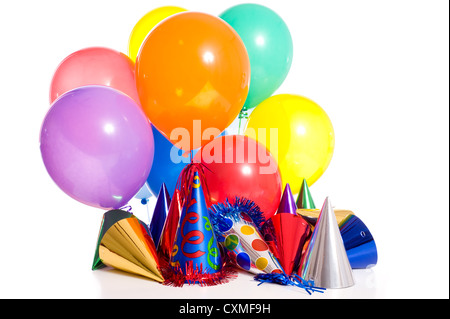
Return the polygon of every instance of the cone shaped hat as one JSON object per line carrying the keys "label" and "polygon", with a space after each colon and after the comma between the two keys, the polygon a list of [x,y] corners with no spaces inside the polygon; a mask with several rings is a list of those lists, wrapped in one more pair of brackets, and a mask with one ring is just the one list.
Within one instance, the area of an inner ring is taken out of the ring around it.
{"label": "cone shaped hat", "polygon": [[157,248],[157,252],[161,258],[166,258],[164,259],[169,260],[171,255],[174,241],[178,227],[180,217],[182,209],[181,199],[179,190],[175,188],[174,192],[173,197],[170,203],[169,210],[160,238]]}
{"label": "cone shaped hat", "polygon": [[336,217],[328,197],[327,196],[318,219],[308,248],[305,254],[300,270],[300,274],[303,279],[308,281],[313,280],[315,285],[324,288],[344,288],[354,285],[352,270],[344,245],[343,240],[337,222]]}
{"label": "cone shaped hat", "polygon": [[170,261],[171,266],[185,275],[187,282],[191,280],[195,282],[198,279],[201,285],[201,274],[207,275],[217,273],[222,267],[222,262],[219,249],[210,220],[202,187],[198,172],[195,172],[192,182],[189,194],[184,203],[172,251],[172,255]]}
{"label": "cone shaped hat", "polygon": [[287,213],[291,214],[296,215],[296,207],[294,198],[289,184],[286,184],[277,212],[278,213]]}
{"label": "cone shaped hat", "polygon": [[297,198],[296,205],[298,209],[315,209],[316,207],[309,189],[306,179],[303,179],[303,181]]}
{"label": "cone shaped hat", "polygon": [[287,183],[277,212],[271,219],[273,230],[275,237],[276,255],[279,262],[287,275],[291,275],[294,270],[298,267],[302,253],[303,247],[311,234],[311,227],[302,217],[296,214],[296,208],[291,190]]}
{"label": "cone shaped hat", "polygon": [[165,281],[159,269],[159,264],[154,243],[146,225],[130,213],[120,210],[113,210],[105,213],[103,219],[92,268],[94,270],[109,266],[127,272],[143,276],[159,282]]}
{"label": "cone shaped hat", "polygon": [[157,199],[153,214],[150,225],[150,230],[154,243],[158,245],[160,238],[167,216],[169,208],[170,202],[170,196],[164,183],[162,183]]}

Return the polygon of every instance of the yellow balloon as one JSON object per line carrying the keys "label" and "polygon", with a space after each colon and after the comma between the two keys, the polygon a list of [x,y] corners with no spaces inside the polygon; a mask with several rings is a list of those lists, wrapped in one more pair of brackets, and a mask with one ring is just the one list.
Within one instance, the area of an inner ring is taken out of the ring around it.
{"label": "yellow balloon", "polygon": [[278,162],[283,184],[283,188],[288,182],[294,195],[299,192],[304,178],[309,186],[313,185],[322,175],[328,167],[334,151],[335,140],[333,126],[326,112],[316,103],[302,96],[289,94],[281,94],[270,97],[257,106],[250,115],[244,134],[255,139],[266,146]]}
{"label": "yellow balloon", "polygon": [[133,62],[135,62],[141,46],[148,34],[158,23],[167,18],[177,13],[183,12],[188,10],[183,8],[174,6],[166,6],[157,8],[149,12],[142,17],[134,27],[131,33],[129,40],[128,51],[128,55]]}

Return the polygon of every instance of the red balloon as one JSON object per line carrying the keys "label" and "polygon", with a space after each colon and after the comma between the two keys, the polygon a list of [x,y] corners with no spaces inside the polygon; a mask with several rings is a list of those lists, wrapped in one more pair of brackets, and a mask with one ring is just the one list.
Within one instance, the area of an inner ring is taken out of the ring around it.
{"label": "red balloon", "polygon": [[204,146],[194,157],[194,162],[202,163],[206,167],[204,171],[207,187],[210,197],[210,201],[209,205],[225,202],[226,199],[233,200],[236,196],[240,197],[244,197],[253,201],[259,206],[266,220],[270,218],[276,211],[279,204],[282,191],[282,183],[279,169],[276,161],[268,151],[265,146],[253,139],[242,135],[228,135],[219,137]]}

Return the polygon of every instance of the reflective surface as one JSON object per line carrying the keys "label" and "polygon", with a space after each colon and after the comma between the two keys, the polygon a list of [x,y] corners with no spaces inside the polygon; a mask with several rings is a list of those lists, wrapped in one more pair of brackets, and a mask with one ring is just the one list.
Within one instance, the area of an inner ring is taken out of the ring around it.
{"label": "reflective surface", "polygon": [[333,155],[335,139],[332,124],[328,116],[322,108],[314,102],[304,97],[290,94],[281,94],[270,97],[258,106],[251,114],[244,135],[251,136],[257,135],[256,139],[270,150],[278,162],[283,184],[289,183],[293,193],[298,193],[304,178],[309,186],[313,185],[327,169]]}
{"label": "reflective surface", "polygon": [[99,238],[93,266],[93,270],[101,268],[105,265],[127,272],[143,276],[159,282],[165,281],[160,272],[155,246],[145,224],[131,214],[120,210],[114,210],[105,213]]}
{"label": "reflective surface", "polygon": [[82,86],[91,85],[102,85],[111,87],[126,94],[132,98],[135,102],[139,103],[139,99],[136,88],[134,73],[134,63],[124,54],[112,49],[100,47],[91,47],[74,52],[63,60],[57,68],[53,76],[50,88],[50,103],[54,102],[56,98],[68,91]]}
{"label": "reflective surface", "polygon": [[291,275],[298,266],[301,258],[304,247],[308,240],[311,234],[311,229],[307,222],[302,217],[285,213],[278,213],[271,217],[275,233],[277,252],[277,257],[286,274]]}
{"label": "reflective surface", "polygon": [[[235,31],[219,18],[204,13],[184,12],[168,18],[159,24],[149,35],[143,44],[136,62],[137,87],[143,109],[154,126],[166,136],[174,144],[185,138],[187,143],[175,146],[186,151],[198,148],[220,134],[238,116],[247,96],[250,78],[250,66],[245,46]],[[215,133],[208,136],[207,128],[216,128]]]}
{"label": "reflective surface", "polygon": [[327,288],[346,288],[354,285],[353,273],[351,267],[344,245],[333,209],[328,198],[326,198],[317,222],[314,229],[310,243],[303,259],[299,273],[304,280],[313,280],[316,286]]}
{"label": "reflective surface", "polygon": [[40,139],[40,148],[44,164],[53,181],[67,194],[73,198],[87,205],[106,209],[123,207],[136,194],[145,182],[152,165],[154,152],[153,137],[149,122],[138,105],[129,97],[111,88],[102,86],[87,86],[70,91],[56,101],[46,115],[42,125]]}
{"label": "reflective surface", "polygon": [[275,239],[276,255],[286,274],[290,275],[298,268],[304,247],[311,235],[311,228],[307,221],[296,214],[296,207],[292,193],[288,183],[284,190],[277,213],[273,216],[271,218]]}
{"label": "reflective surface", "polygon": [[174,189],[173,197],[170,203],[169,210],[164,225],[159,242],[157,244],[157,249],[158,255],[168,261],[170,258],[173,249],[173,245],[176,234],[178,227],[179,220],[181,215],[182,209],[180,193],[179,189]]}

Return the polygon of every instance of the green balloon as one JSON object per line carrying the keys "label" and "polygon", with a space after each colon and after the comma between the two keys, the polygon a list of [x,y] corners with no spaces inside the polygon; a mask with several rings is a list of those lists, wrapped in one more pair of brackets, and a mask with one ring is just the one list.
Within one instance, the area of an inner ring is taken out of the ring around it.
{"label": "green balloon", "polygon": [[251,75],[249,92],[245,103],[243,109],[250,109],[255,107],[274,93],[281,85],[285,79],[291,67],[293,52],[293,45],[291,35],[287,26],[280,16],[272,10],[264,6],[256,4],[240,4],[232,7],[223,12],[219,17],[229,24],[240,36],[248,52],[251,70]]}

